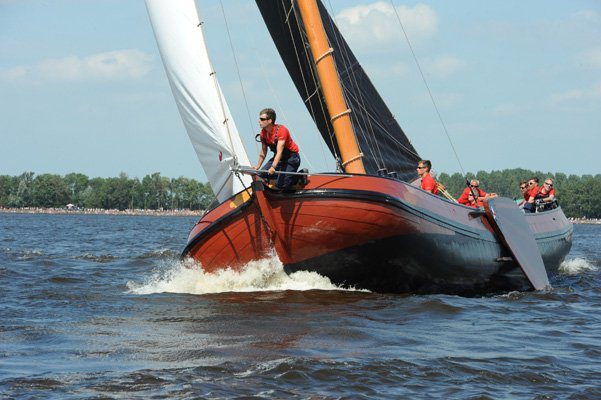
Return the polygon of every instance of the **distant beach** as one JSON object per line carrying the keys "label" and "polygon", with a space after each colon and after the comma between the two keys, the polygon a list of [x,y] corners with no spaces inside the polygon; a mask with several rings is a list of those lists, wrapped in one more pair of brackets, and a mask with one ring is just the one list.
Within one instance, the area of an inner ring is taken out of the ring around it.
{"label": "distant beach", "polygon": [[[69,214],[110,215],[129,215],[152,216],[199,216],[203,214],[205,210],[174,209],[176,210],[126,209],[127,210],[107,209],[77,209],[55,208],[23,207],[25,208],[0,208],[0,213],[43,214]],[[576,224],[601,224],[601,219],[595,218],[590,219],[586,218],[569,218],[570,221]]]}
{"label": "distant beach", "polygon": [[572,223],[581,224],[601,224],[601,219],[595,218],[591,219],[583,218],[569,218],[569,219]]}
{"label": "distant beach", "polygon": [[25,208],[0,208],[0,213],[27,214],[50,214],[101,215],[125,215],[156,216],[200,216],[205,210],[174,209],[176,210],[126,209],[127,210],[107,209],[77,209],[55,208],[23,207]]}

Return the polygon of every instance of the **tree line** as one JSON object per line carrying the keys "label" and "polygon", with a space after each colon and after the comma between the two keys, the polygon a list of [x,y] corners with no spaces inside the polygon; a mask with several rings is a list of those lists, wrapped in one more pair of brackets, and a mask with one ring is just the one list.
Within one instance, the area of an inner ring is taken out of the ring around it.
{"label": "tree line", "polygon": [[[157,172],[146,176],[141,180],[137,178],[130,178],[124,173],[112,178],[90,178],[80,173],[71,173],[64,176],[53,174],[36,175],[32,172],[26,172],[18,176],[0,175],[0,207],[54,207],[61,208],[70,203],[83,208],[120,209],[181,209],[204,210],[215,200],[210,185],[186,177],[172,178],[163,177]],[[519,182],[535,176],[539,177],[541,184],[547,176],[553,178],[558,200],[566,216],[578,218],[601,218],[601,189],[601,175],[568,175],[561,173],[546,173],[522,169],[507,169],[500,171],[469,173],[464,178],[460,173],[451,174],[441,173],[436,179],[444,184],[449,192],[457,198],[466,186],[466,179],[478,179],[483,190],[511,198],[520,197]]]}
{"label": "tree line", "polygon": [[202,210],[208,207],[214,198],[210,185],[201,183],[193,179],[183,177],[175,178],[162,177],[158,172],[146,176],[141,180],[137,178],[130,178],[123,172],[117,177],[104,178],[98,177],[92,178],[80,173],[71,173],[64,176],[53,174],[36,175],[32,172],[26,172],[18,176],[0,175],[0,207],[50,207],[61,208],[70,203],[83,208],[114,209],[149,209],[153,210],[168,209],[181,209]]}

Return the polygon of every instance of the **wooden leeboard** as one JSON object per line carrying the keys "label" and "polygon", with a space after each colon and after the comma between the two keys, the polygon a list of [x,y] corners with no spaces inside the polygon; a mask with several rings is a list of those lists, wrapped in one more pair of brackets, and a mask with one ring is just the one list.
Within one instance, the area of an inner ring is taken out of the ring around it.
{"label": "wooden leeboard", "polygon": [[519,208],[515,202],[510,199],[501,197],[495,197],[485,201],[484,205],[487,217],[493,227],[505,246],[508,248],[530,282],[535,290],[542,290],[550,286],[546,270],[537,244],[523,213]]}

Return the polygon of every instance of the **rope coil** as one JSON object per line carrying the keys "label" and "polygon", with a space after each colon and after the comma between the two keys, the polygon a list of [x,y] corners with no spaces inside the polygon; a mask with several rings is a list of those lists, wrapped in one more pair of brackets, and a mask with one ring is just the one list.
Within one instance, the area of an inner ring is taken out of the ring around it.
{"label": "rope coil", "polygon": [[330,120],[332,123],[339,118],[343,116],[347,115],[351,113],[351,109],[348,109],[336,115],[332,116]]}
{"label": "rope coil", "polygon": [[360,153],[354,157],[342,163],[342,165],[343,167],[352,162],[362,158],[363,157],[363,153],[362,152]]}
{"label": "rope coil", "polygon": [[329,48],[327,51],[316,59],[315,62],[316,65],[326,57],[334,52],[333,48]]}

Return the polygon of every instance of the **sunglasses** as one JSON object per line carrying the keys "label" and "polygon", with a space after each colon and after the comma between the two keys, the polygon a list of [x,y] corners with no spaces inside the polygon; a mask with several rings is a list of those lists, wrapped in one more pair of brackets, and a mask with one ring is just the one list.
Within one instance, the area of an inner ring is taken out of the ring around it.
{"label": "sunglasses", "polygon": [[479,185],[470,185],[470,187],[475,188],[479,187],[477,186]]}
{"label": "sunglasses", "polygon": [[422,166],[418,166],[417,169],[424,169],[427,167]]}
{"label": "sunglasses", "polygon": [[524,189],[527,187],[525,186],[520,186],[520,189]]}
{"label": "sunglasses", "polygon": [[545,182],[545,184],[551,187],[553,186],[553,183]]}
{"label": "sunglasses", "polygon": [[271,118],[267,118],[259,117],[259,120],[264,121],[268,120]]}

